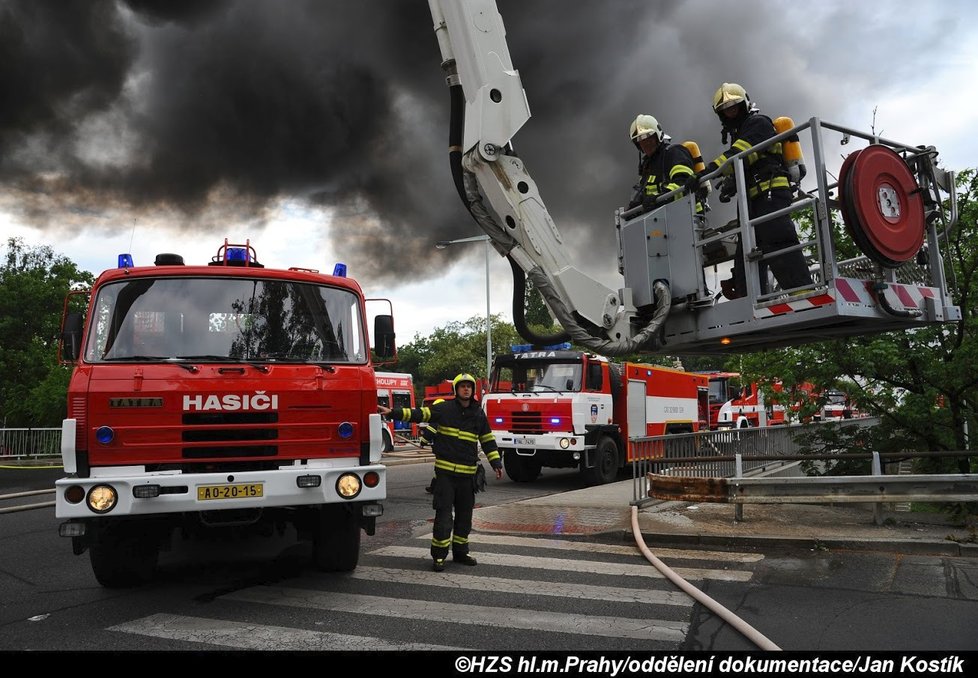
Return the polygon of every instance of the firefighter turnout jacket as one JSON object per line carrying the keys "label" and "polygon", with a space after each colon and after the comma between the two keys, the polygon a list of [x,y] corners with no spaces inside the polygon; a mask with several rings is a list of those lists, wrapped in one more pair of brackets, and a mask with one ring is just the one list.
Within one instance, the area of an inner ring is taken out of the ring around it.
{"label": "firefighter turnout jacket", "polygon": [[[654,207],[659,196],[663,195],[686,185],[690,177],[694,176],[693,160],[688,150],[682,145],[674,145],[663,141],[651,156],[643,155],[639,170],[642,179],[635,187],[635,194],[628,206],[629,210],[639,205],[643,205],[648,209]],[[702,204],[697,202],[697,214],[702,212]],[[682,193],[678,193],[673,197],[676,201],[682,197]]]}
{"label": "firefighter turnout jacket", "polygon": [[463,406],[457,398],[426,407],[393,409],[390,414],[391,420],[427,423],[437,432],[433,446],[435,470],[465,476],[474,476],[479,466],[479,445],[493,469],[501,469],[502,465],[495,438],[491,430],[486,416],[478,401],[471,399],[468,406]]}
{"label": "firefighter turnout jacket", "polygon": [[[782,143],[777,143],[767,147],[763,151],[751,153],[746,156],[746,173],[748,196],[751,200],[764,193],[768,193],[773,190],[790,188],[788,176],[782,155]],[[731,157],[748,150],[772,137],[777,133],[772,120],[767,116],[756,111],[751,111],[736,129],[731,130],[733,141],[730,147],[707,165],[704,173],[709,173],[714,171]],[[733,165],[729,165],[721,172],[727,176],[733,174]]]}

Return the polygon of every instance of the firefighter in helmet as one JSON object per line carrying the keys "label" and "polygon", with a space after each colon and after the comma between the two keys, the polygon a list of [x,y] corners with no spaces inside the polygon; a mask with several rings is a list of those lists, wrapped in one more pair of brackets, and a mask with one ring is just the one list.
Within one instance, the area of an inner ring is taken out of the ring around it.
{"label": "firefighter in helmet", "polygon": [[[722,126],[722,141],[725,146],[730,141],[730,146],[706,166],[702,174],[713,172],[729,158],[756,146],[777,134],[772,119],[761,113],[740,84],[723,83],[713,96],[713,108]],[[745,168],[749,218],[753,219],[787,208],[792,202],[793,193],[782,153],[782,143],[776,143],[757,153],[746,155]],[[767,266],[772,271],[782,289],[797,288],[813,284],[802,250],[796,250],[759,264],[761,294],[768,293]],[[800,244],[795,227],[789,215],[784,215],[754,226],[757,245],[764,254]],[[746,296],[746,282],[742,244],[738,237],[732,278],[721,282],[724,296],[731,299]],[[727,187],[720,190],[720,201],[733,196],[733,164],[724,167]],[[699,185],[699,177],[690,180],[688,187]]]}
{"label": "firefighter in helmet", "polygon": [[[628,210],[643,205],[643,211],[648,211],[662,204],[664,195],[686,185],[689,179],[694,176],[693,160],[688,150],[682,145],[673,145],[654,116],[640,113],[632,122],[629,129],[629,137],[640,153],[639,168],[640,181],[634,186],[634,195],[628,205]],[[697,214],[702,214],[704,205],[697,199],[696,208]],[[678,200],[682,197],[682,193],[677,193],[674,198]]]}
{"label": "firefighter in helmet", "polygon": [[498,480],[502,475],[502,464],[495,439],[484,411],[475,396],[476,380],[470,374],[462,373],[453,379],[454,398],[429,407],[392,409],[378,405],[378,411],[396,421],[408,421],[432,424],[438,430],[433,445],[435,457],[435,479],[433,487],[433,507],[436,512],[430,551],[435,572],[442,572],[450,549],[455,563],[473,566],[478,563],[469,553],[469,540],[476,492],[481,489],[480,477],[485,473],[478,456],[480,445]]}
{"label": "firefighter in helmet", "polygon": [[[419,427],[419,446],[423,448],[427,445],[433,445],[437,433],[437,429],[428,423],[422,423]],[[435,478],[433,475],[432,479],[425,488],[425,492],[429,494],[433,493],[433,489]],[[445,401],[442,397],[433,401],[432,406],[437,405]]]}

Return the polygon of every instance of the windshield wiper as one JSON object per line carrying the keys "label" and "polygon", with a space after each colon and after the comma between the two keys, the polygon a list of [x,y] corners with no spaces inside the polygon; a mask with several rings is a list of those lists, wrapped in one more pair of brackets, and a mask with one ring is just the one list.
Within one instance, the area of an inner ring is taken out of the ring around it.
{"label": "windshield wiper", "polygon": [[245,359],[233,358],[226,356],[210,354],[203,354],[199,355],[177,356],[178,360],[193,360],[217,362],[222,362],[238,364],[246,364],[251,366],[263,373],[268,373],[269,369],[267,365],[257,361]]}

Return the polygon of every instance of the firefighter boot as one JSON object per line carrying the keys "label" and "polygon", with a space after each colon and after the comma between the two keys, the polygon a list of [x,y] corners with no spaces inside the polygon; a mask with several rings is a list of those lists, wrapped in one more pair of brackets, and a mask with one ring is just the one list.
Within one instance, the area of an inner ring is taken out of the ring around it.
{"label": "firefighter boot", "polygon": [[453,562],[469,566],[473,566],[477,565],[477,560],[471,556],[467,554],[463,555],[453,555]]}
{"label": "firefighter boot", "polygon": [[433,562],[433,571],[440,572],[444,571],[445,567],[445,559],[435,559]]}

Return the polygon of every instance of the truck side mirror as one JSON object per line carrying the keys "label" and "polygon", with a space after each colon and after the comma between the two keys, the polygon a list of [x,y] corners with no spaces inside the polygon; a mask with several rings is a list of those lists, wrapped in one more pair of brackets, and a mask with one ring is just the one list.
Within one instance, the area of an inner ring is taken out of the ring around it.
{"label": "truck side mirror", "polygon": [[61,336],[61,350],[60,352],[61,360],[65,362],[74,362],[78,360],[80,351],[81,335],[83,327],[83,313],[73,311],[66,313],[64,321]]}
{"label": "truck side mirror", "polygon": [[602,373],[600,364],[589,364],[588,366],[586,382],[586,390],[599,391],[602,389],[603,384]]}
{"label": "truck side mirror", "polygon": [[381,359],[386,359],[393,358],[396,354],[395,335],[392,315],[376,315],[374,321],[374,330],[373,334],[375,343],[374,353]]}

